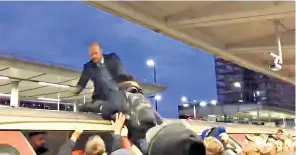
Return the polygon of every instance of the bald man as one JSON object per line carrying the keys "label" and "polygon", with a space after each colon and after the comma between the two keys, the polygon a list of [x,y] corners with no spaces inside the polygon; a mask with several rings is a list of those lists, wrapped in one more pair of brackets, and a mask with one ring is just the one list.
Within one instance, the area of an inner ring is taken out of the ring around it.
{"label": "bald man", "polygon": [[93,103],[89,104],[85,104],[79,107],[78,106],[79,111],[88,112],[94,112],[98,113],[99,107],[101,106],[101,102],[108,100],[108,96],[111,89],[118,89],[117,83],[115,82],[118,75],[122,74],[122,69],[119,57],[114,53],[107,54],[103,54],[101,46],[97,43],[92,43],[89,47],[89,52],[91,60],[85,64],[84,63],[84,68],[81,76],[77,84],[77,88],[75,93],[78,94],[82,92],[89,80],[92,80],[94,84],[94,91],[92,97]]}

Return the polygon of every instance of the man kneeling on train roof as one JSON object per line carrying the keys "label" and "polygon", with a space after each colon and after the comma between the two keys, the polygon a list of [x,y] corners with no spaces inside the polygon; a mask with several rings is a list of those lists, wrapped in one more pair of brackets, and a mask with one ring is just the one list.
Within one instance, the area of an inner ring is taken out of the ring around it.
{"label": "man kneeling on train roof", "polygon": [[[78,107],[79,111],[86,112],[102,113],[103,119],[113,120],[115,112],[121,112],[125,114],[127,118],[127,125],[134,133],[134,130],[144,133],[150,128],[156,125],[162,123],[161,119],[156,111],[152,108],[150,103],[143,95],[140,87],[134,79],[123,79],[121,78],[127,75],[122,75],[122,71],[120,61],[117,55],[113,53],[108,55],[102,55],[102,49],[98,43],[92,43],[89,49],[91,58],[91,61],[84,65],[84,69],[81,76],[77,86],[76,94],[80,93],[86,85],[89,79],[93,81],[95,89],[93,96],[93,103],[84,104],[80,107]],[[146,135],[144,134],[135,134],[138,135]],[[142,138],[145,136],[141,136],[138,138]]]}
{"label": "man kneeling on train roof", "polygon": [[[78,94],[84,89],[90,78],[94,84],[94,90],[92,98],[94,103],[89,103],[82,105],[78,107],[79,111],[86,112],[91,112],[98,113],[102,112],[107,119],[110,119],[110,108],[121,110],[130,111],[133,107],[129,108],[128,99],[126,99],[130,96],[136,96],[140,99],[145,103],[147,102],[149,104],[135,104],[129,103],[133,106],[138,106],[133,109],[139,109],[138,107],[147,107],[145,108],[139,108],[141,109],[145,109],[150,112],[141,111],[147,113],[147,118],[144,122],[149,122],[152,127],[156,124],[155,118],[153,118],[156,113],[151,107],[149,103],[142,94],[142,90],[138,84],[132,76],[123,74],[123,73],[119,57],[114,53],[109,54],[107,55],[102,53],[103,51],[101,47],[98,43],[92,43],[89,48],[89,52],[92,60],[85,64],[82,74],[77,85],[77,89],[75,93]],[[137,110],[133,112],[139,113]],[[137,92],[131,92],[135,90]],[[150,120],[148,117],[151,117]]]}

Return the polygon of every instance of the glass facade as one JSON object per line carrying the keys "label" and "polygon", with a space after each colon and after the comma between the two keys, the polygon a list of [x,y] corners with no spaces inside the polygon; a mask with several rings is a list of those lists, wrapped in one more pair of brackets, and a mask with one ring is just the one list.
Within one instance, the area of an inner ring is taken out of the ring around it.
{"label": "glass facade", "polygon": [[277,107],[282,108],[295,109],[295,86],[291,84],[284,82],[254,71],[244,68],[220,58],[216,57],[215,60],[215,69],[216,73],[217,89],[218,103],[227,104],[234,104],[238,103],[245,104],[243,103],[251,104],[249,103],[258,104],[266,104]]}

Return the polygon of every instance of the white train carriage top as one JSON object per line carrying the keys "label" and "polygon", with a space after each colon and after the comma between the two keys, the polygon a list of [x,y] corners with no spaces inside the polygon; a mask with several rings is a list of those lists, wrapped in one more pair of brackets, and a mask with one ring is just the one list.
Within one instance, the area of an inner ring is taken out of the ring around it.
{"label": "white train carriage top", "polygon": [[[86,113],[57,111],[39,110],[23,108],[4,107],[0,107],[0,130],[32,130],[63,131],[67,131],[74,130],[78,128],[82,129],[86,131],[111,131],[114,129],[109,121],[103,120],[99,114],[90,114]],[[186,121],[196,133],[201,133],[203,130],[217,126],[224,126],[228,133],[253,133],[270,134],[275,132],[278,128],[274,126],[265,126],[247,125],[227,123],[205,122],[207,121],[190,120],[168,119],[164,119],[164,123],[170,123],[175,122]],[[295,135],[294,129],[285,128],[289,134]]]}

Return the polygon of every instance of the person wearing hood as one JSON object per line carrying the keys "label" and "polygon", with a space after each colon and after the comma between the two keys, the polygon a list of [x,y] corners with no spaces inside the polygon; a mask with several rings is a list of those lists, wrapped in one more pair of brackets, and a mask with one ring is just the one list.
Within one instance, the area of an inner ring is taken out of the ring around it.
{"label": "person wearing hood", "polygon": [[165,124],[159,125],[154,127],[147,131],[146,138],[149,144],[148,152],[147,155],[206,155],[206,149],[200,136],[190,129],[190,125],[185,122],[181,122],[183,123],[175,123]]}

